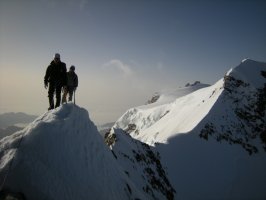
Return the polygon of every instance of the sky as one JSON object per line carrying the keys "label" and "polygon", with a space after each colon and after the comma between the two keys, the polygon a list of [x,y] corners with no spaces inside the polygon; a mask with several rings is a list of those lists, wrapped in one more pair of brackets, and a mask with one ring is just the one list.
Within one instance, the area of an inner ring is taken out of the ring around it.
{"label": "sky", "polygon": [[0,0],[0,113],[11,112],[22,112],[39,115],[47,111],[48,106],[47,90],[45,90],[43,80],[45,72],[55,53],[60,53],[62,61],[66,63],[68,69],[72,65],[76,65],[76,72],[79,78],[79,86],[76,92],[76,103],[89,111],[90,117],[95,124],[99,124],[116,121],[127,109],[144,104],[154,93],[165,89],[182,87],[189,82],[200,81],[204,83],[213,84],[224,76],[229,69],[236,66],[245,58],[266,62],[266,1],[260,0],[126,0]]}

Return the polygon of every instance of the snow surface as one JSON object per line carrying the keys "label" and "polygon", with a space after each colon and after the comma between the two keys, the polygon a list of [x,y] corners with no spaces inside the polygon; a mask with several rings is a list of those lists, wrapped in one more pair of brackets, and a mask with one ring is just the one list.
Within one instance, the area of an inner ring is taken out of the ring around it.
{"label": "snow surface", "polygon": [[[260,129],[262,135],[265,134],[265,127],[266,115],[265,106],[260,112],[265,114],[257,114],[258,91],[265,91],[266,80],[262,73],[266,73],[266,63],[258,62],[248,59],[242,61],[240,65],[228,71],[226,76],[213,85],[208,87],[203,88],[181,97],[177,95],[175,99],[171,102],[161,103],[155,103],[130,109],[115,123],[114,128],[120,128],[126,131],[133,137],[147,144],[154,146],[161,156],[161,161],[167,169],[168,176],[176,191],[176,199],[204,199],[228,199],[232,200],[239,199],[266,199],[266,156],[261,139],[254,131],[259,127],[264,127],[264,132]],[[240,110],[252,117],[249,122],[243,115],[237,115]],[[207,131],[206,140],[200,137],[203,130]]]}
{"label": "snow surface", "polygon": [[90,120],[87,111],[72,104],[66,104],[52,111],[47,112],[38,118],[22,131],[16,133],[11,136],[5,138],[0,141],[0,179],[2,184],[9,168],[12,158],[13,161],[6,181],[2,189],[9,189],[15,192],[23,192],[28,200],[71,199],[76,199],[80,200],[85,199],[109,199],[113,200],[126,199],[145,199],[141,191],[138,190],[117,163],[111,152],[104,143],[102,138],[99,134],[96,127]]}

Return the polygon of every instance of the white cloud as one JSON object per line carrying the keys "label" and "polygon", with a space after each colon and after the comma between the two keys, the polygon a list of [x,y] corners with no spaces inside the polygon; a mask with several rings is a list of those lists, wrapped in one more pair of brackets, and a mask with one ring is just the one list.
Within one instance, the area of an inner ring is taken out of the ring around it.
{"label": "white cloud", "polygon": [[121,73],[125,76],[127,77],[132,75],[133,73],[133,72],[130,66],[117,59],[112,59],[114,60],[111,60],[103,65],[104,69],[112,69],[116,70]]}

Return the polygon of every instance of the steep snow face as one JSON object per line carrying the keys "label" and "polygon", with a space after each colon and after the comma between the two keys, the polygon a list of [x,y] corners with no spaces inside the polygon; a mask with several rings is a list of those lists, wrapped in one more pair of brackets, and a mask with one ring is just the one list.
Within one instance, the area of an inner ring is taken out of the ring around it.
{"label": "steep snow face", "polygon": [[145,196],[134,185],[118,164],[111,152],[104,143],[96,128],[89,118],[87,111],[72,104],[66,104],[59,108],[52,111],[47,112],[37,119],[22,131],[18,132],[11,136],[5,138],[0,141],[0,175],[1,185],[6,177],[6,181],[1,189],[8,189],[15,192],[22,192],[28,200],[43,199],[47,200],[52,199],[109,199],[114,200],[121,199],[144,199]]}

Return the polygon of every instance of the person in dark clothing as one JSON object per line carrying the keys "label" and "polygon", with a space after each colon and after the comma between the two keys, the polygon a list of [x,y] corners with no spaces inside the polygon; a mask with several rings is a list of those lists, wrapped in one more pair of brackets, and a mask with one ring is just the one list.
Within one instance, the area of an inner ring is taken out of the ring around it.
{"label": "person in dark clothing", "polygon": [[[46,90],[49,82],[48,95],[50,108],[49,106],[48,110],[50,110],[60,106],[61,100],[61,91],[63,86],[66,86],[67,77],[66,72],[66,64],[60,60],[60,54],[56,53],[53,60],[52,60],[50,64],[47,68],[46,73],[44,79],[44,85]],[[54,94],[56,94],[56,103],[54,106]]]}
{"label": "person in dark clothing", "polygon": [[66,103],[67,102],[66,98],[68,94],[69,95],[68,100],[68,101],[72,101],[73,94],[74,92],[78,86],[78,77],[75,72],[75,66],[72,65],[67,73],[67,82],[66,87],[64,87],[63,97],[62,99],[62,103]]}

